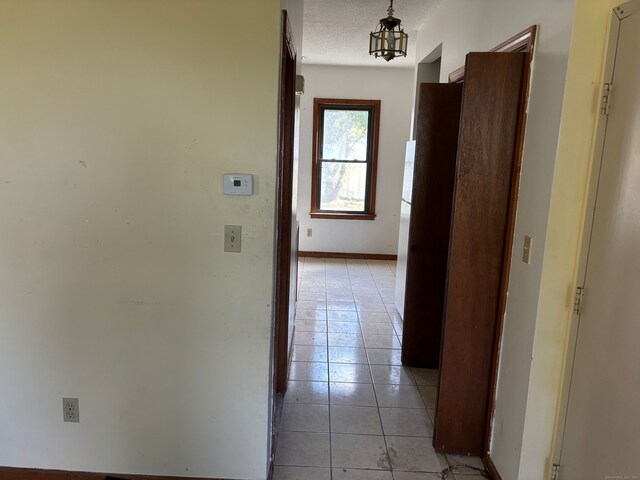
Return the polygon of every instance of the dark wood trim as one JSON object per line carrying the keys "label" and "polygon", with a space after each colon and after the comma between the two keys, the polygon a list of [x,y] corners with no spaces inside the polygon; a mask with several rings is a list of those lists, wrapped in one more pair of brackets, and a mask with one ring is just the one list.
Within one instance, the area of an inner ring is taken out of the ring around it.
{"label": "dark wood trim", "polygon": [[288,18],[287,12],[283,11],[282,15],[283,31],[280,86],[279,132],[277,193],[276,266],[275,305],[276,313],[276,362],[275,383],[277,392],[285,392],[287,379],[289,298],[291,270],[292,224],[293,156],[293,147],[295,104],[295,64],[296,60],[291,53],[296,51],[293,46],[293,38]]}
{"label": "dark wood trim", "polygon": [[498,52],[516,52],[521,51],[526,52],[530,52],[533,48],[537,31],[537,25],[533,25],[501,43],[492,49],[491,51]]}
{"label": "dark wood trim", "polygon": [[289,360],[289,325],[291,301],[291,276],[296,274],[292,267],[296,245],[293,245],[293,185],[294,171],[295,93],[296,59],[293,37],[287,13],[283,9],[282,18],[281,60],[278,129],[278,152],[277,163],[275,259],[274,314],[274,355],[272,423],[270,462],[274,459],[278,431],[276,405],[277,394],[283,395],[286,390]]}
{"label": "dark wood trim", "polygon": [[[380,128],[381,106],[381,100],[346,99],[324,98],[314,98],[313,109],[312,171],[311,188],[311,202],[310,215],[315,218],[375,220],[375,206],[377,179],[377,170]],[[318,116],[320,105],[351,106],[368,106],[373,107],[374,115],[374,119],[370,168],[369,184],[367,190],[369,193],[369,208],[367,212],[363,214],[353,214],[333,212],[322,212],[317,209],[318,201],[317,183],[318,179],[318,152],[319,148],[318,127]],[[335,218],[331,215],[339,215]]]}
{"label": "dark wood trim", "polygon": [[274,471],[274,462],[272,459],[269,463],[269,466],[267,476],[267,480],[271,480],[273,479]]}
{"label": "dark wood trim", "polygon": [[465,67],[461,66],[455,70],[450,73],[448,77],[449,83],[460,83],[463,81],[464,77],[464,71]]}
{"label": "dark wood trim", "polygon": [[[118,474],[89,472],[83,472],[55,470],[9,467],[0,467],[0,478],[3,480],[104,480],[110,477],[114,480],[198,480],[207,480],[202,477],[186,477],[147,475]],[[217,480],[221,479],[208,477],[208,480]]]}
{"label": "dark wood trim", "polygon": [[[531,54],[534,47],[537,30],[537,26],[533,25],[524,30],[503,42],[490,50],[492,52],[516,52],[521,51]],[[464,66],[461,66],[448,75],[449,83],[458,83],[464,81]]]}
{"label": "dark wood trim", "polygon": [[375,214],[357,214],[337,213],[315,212],[310,212],[310,217],[313,218],[325,219],[340,220],[375,220],[376,216]]}
{"label": "dark wood trim", "polygon": [[492,480],[502,480],[502,478],[498,471],[489,454],[486,452],[482,459],[484,465],[491,479]]}
{"label": "dark wood trim", "polygon": [[314,102],[317,102],[322,104],[340,106],[347,106],[351,105],[360,106],[370,106],[375,103],[380,104],[381,100],[359,99],[347,99],[325,98],[314,98]]}
{"label": "dark wood trim", "polygon": [[316,212],[317,198],[318,194],[316,190],[317,177],[317,173],[318,129],[318,99],[314,99],[313,108],[312,143],[312,166],[311,171],[312,175],[311,184],[311,193],[310,191],[311,203],[310,212]]}
{"label": "dark wood trim", "polygon": [[[523,51],[522,47],[526,46],[526,56],[523,75],[523,80],[520,105],[518,115],[518,126],[512,174],[511,187],[505,239],[505,249],[502,273],[500,294],[492,363],[491,380],[487,413],[487,418],[485,440],[485,451],[490,444],[492,432],[500,357],[500,343],[502,339],[504,325],[503,323],[506,310],[512,253],[513,249],[517,208],[527,119],[527,107],[529,94],[531,66],[535,45],[537,27],[534,25],[496,47],[500,51]],[[515,50],[501,50],[512,48]]]}
{"label": "dark wood trim", "polygon": [[353,253],[331,252],[303,251],[298,252],[299,257],[329,258],[359,259],[384,260],[389,260],[393,261],[397,260],[397,255],[393,254],[384,254],[362,253]]}

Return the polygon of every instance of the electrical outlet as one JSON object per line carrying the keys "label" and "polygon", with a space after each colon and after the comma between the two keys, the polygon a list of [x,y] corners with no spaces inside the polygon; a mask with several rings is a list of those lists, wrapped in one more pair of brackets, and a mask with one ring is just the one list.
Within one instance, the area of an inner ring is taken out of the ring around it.
{"label": "electrical outlet", "polygon": [[312,237],[313,231],[312,233],[312,228],[307,228],[306,236],[308,237]]}
{"label": "electrical outlet", "polygon": [[226,252],[241,253],[241,245],[242,227],[233,225],[225,225],[224,238],[224,251]]}
{"label": "electrical outlet", "polygon": [[79,403],[78,398],[63,398],[63,421],[68,422],[79,423]]}

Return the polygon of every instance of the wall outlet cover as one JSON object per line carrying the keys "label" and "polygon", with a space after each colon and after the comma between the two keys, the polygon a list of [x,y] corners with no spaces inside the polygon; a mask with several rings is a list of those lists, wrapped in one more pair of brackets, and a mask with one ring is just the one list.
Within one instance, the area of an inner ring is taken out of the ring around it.
{"label": "wall outlet cover", "polygon": [[78,398],[63,398],[63,422],[79,423],[79,402]]}

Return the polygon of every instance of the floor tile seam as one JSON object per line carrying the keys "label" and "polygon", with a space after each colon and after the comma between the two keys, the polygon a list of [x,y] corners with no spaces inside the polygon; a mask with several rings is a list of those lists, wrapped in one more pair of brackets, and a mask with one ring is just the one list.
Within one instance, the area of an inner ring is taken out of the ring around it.
{"label": "floor tile seam", "polygon": [[373,382],[359,381],[347,381],[331,380],[330,378],[329,383],[346,384],[366,385],[373,385]]}
{"label": "floor tile seam", "polygon": [[291,364],[292,363],[309,363],[322,364],[326,364],[327,362],[322,361],[320,362],[316,361],[300,360],[292,360]]}
{"label": "floor tile seam", "polygon": [[325,466],[315,465],[291,464],[288,464],[274,463],[274,466],[279,467],[285,467],[306,468],[312,468],[331,469],[331,467],[324,465]]}
{"label": "floor tile seam", "polygon": [[427,408],[423,407],[401,406],[387,406],[379,405],[378,408],[397,409],[415,410],[420,411],[424,411],[428,410]]}
{"label": "floor tile seam", "polygon": [[[388,449],[388,445],[386,439],[384,435],[384,428],[381,415],[377,392],[375,386],[373,382],[373,372],[371,368],[371,364],[369,360],[367,354],[367,363],[372,380],[372,385],[374,397],[378,414],[379,421],[384,443],[386,457],[389,470],[391,470],[391,462]],[[361,332],[364,339],[364,333],[362,329],[362,323],[360,320],[360,313],[358,313],[359,324]],[[366,355],[366,349],[365,352]]]}
{"label": "floor tile seam", "polygon": [[[329,479],[333,480],[333,455],[331,437],[332,424],[331,423],[331,390],[330,383],[328,380],[327,385],[327,402],[328,418],[329,440]],[[329,337],[328,330],[328,314],[325,314],[325,319],[327,326],[327,331],[326,335],[327,341],[326,351],[327,357],[327,374],[329,379],[329,348],[328,341]],[[328,298],[329,298],[325,288],[325,309],[327,306]],[[325,258],[325,286],[327,281],[326,262]]]}
{"label": "floor tile seam", "polygon": [[[362,328],[360,325],[360,309],[358,308],[358,304],[354,296],[353,300],[356,311],[356,317],[358,321],[358,325],[364,344],[364,336],[362,336]],[[350,272],[347,263],[347,273],[349,280],[349,285],[351,288],[352,293],[353,291],[353,283],[351,277],[351,272]],[[371,377],[371,388],[373,391],[374,398],[377,408],[378,406],[378,402],[376,397],[375,388],[373,385],[373,377]],[[367,354],[366,348],[365,346],[364,354],[367,361],[366,365],[369,367],[369,375],[371,375],[371,367],[369,361],[369,357]],[[385,443],[385,453],[387,457],[387,461],[389,464],[389,470],[391,467],[391,462],[389,462],[389,452],[387,449],[386,441]],[[332,467],[329,473],[331,479],[333,479],[333,453],[332,451],[331,460],[331,465]],[[329,395],[329,412],[331,412],[331,395]],[[333,444],[333,440],[330,436],[329,441],[330,446]],[[380,420],[380,411],[378,407],[378,417]]]}
{"label": "floor tile seam", "polygon": [[366,347],[366,345],[365,343],[365,348],[371,349],[388,350],[402,350],[398,348],[388,347],[379,346],[371,347]]}
{"label": "floor tile seam", "polygon": [[[328,404],[316,403],[302,403],[297,402],[293,403],[289,403],[286,405],[303,405],[306,407],[327,407],[328,409]],[[316,432],[319,433],[323,433],[321,432]]]}
{"label": "floor tile seam", "polygon": [[375,387],[378,386],[399,386],[397,387],[406,386],[413,386],[417,388],[418,390],[422,404],[426,406],[423,407],[398,406],[382,406],[378,404],[378,408],[382,407],[383,408],[405,408],[409,409],[428,410],[428,408],[425,403],[419,390],[416,385],[408,385],[388,384],[373,384],[374,386],[374,392],[376,396],[376,401],[377,399],[377,392]]}
{"label": "floor tile seam", "polygon": [[329,434],[330,436],[331,432],[329,430],[325,431],[307,430],[286,429],[283,429],[280,431],[284,432],[299,433],[320,434]]}

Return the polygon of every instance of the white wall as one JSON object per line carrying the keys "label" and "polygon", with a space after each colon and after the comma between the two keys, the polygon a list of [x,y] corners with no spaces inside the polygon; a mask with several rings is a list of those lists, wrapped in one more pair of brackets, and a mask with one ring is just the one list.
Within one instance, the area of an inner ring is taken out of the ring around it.
{"label": "white wall", "polygon": [[[409,140],[413,89],[413,69],[397,68],[375,68],[310,65],[304,64],[303,70],[306,86],[301,101],[301,123],[298,201],[298,218],[300,226],[300,250],[307,251],[388,254],[396,255],[397,251],[400,205],[406,140]],[[309,217],[310,205],[313,110],[313,98],[376,99],[381,99],[381,114],[376,197],[376,217],[374,221],[314,219]],[[313,228],[313,237],[306,237],[306,228]]]}
{"label": "white wall", "polygon": [[[4,0],[0,5],[0,217],[0,465],[145,474],[265,479],[268,451],[272,280],[280,4],[274,0],[248,0],[237,2],[187,0],[47,1]],[[220,174],[239,171],[255,174],[255,195],[244,198],[222,196]],[[223,254],[223,224],[243,225],[242,254]],[[62,423],[62,396],[80,397],[80,424]],[[253,35],[238,34],[238,27]]]}
{"label": "white wall", "polygon": [[[534,23],[539,25],[532,79],[520,191],[506,316],[505,320],[495,417],[495,425],[491,447],[492,458],[504,479],[540,479],[547,464],[551,445],[551,438],[544,438],[545,445],[535,448],[536,454],[528,460],[528,471],[520,471],[521,455],[532,448],[532,443],[522,443],[525,419],[531,417],[540,430],[555,422],[555,409],[536,409],[536,402],[549,396],[557,396],[557,386],[537,384],[534,392],[529,392],[534,333],[537,325],[543,260],[554,252],[545,252],[545,242],[556,156],[574,7],[574,0],[544,0],[533,2],[525,0],[489,0],[482,2],[467,0],[451,0],[442,4],[418,33],[418,58],[424,58],[442,42],[441,80],[446,81],[448,73],[464,64],[464,55],[470,51],[485,51]],[[524,234],[533,236],[533,253],[531,265],[523,264],[520,259]],[[570,288],[568,283],[566,289],[555,294],[565,296]],[[546,339],[549,346],[561,339]]]}

